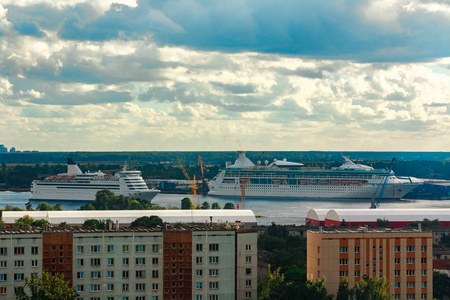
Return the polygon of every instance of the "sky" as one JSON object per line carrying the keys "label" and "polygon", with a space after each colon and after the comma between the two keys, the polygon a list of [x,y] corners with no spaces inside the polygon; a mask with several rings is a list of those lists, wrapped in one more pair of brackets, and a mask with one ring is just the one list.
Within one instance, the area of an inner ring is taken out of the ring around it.
{"label": "sky", "polygon": [[99,0],[1,0],[0,5],[0,144],[20,150],[61,151],[203,151],[232,150],[303,151],[311,150],[334,151],[450,151],[450,2],[442,0],[302,0],[167,0],[163,1]]}

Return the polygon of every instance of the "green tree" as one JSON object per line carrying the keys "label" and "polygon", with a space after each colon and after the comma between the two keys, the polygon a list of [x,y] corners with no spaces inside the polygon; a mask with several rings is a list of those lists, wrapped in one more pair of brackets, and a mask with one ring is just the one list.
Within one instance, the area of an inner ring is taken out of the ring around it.
{"label": "green tree", "polygon": [[86,229],[95,229],[104,230],[108,229],[109,225],[110,219],[104,220],[91,219],[87,219],[83,224],[82,227]]}
{"label": "green tree", "polygon": [[383,275],[381,278],[377,276],[372,279],[365,274],[361,279],[355,286],[352,292],[355,296],[357,300],[388,300],[392,299],[392,295],[389,294],[388,289],[390,284]]}
{"label": "green tree", "polygon": [[0,218],[0,228],[2,228],[6,227],[6,225],[4,221]]}
{"label": "green tree", "polygon": [[53,210],[58,211],[62,211],[62,207],[60,203],[56,203],[53,207]]}
{"label": "green tree", "polygon": [[257,286],[258,292],[258,300],[269,300],[284,299],[281,296],[280,291],[285,288],[286,284],[284,274],[281,273],[279,268],[272,272],[270,263],[267,269],[267,275],[263,280],[259,281]]}
{"label": "green tree", "polygon": [[46,202],[40,202],[37,207],[37,210],[42,211],[52,211],[54,210],[53,206],[52,206]]}
{"label": "green tree", "polygon": [[41,219],[33,221],[32,226],[38,227],[42,227],[41,228],[48,224],[50,224],[47,220],[43,219]]}
{"label": "green tree", "polygon": [[440,300],[450,299],[450,278],[447,274],[436,271],[434,271],[433,274],[433,298]]}
{"label": "green tree", "polygon": [[382,218],[378,218],[377,221],[377,227],[387,227],[389,226],[389,222],[386,218],[380,219]]}
{"label": "green tree", "polygon": [[440,240],[440,243],[444,245],[445,246],[450,247],[450,235],[443,235]]}
{"label": "green tree", "polygon": [[234,204],[230,202],[227,202],[224,207],[224,209],[235,209]]}
{"label": "green tree", "polygon": [[221,209],[221,208],[218,202],[215,202],[213,203],[211,208],[214,209]]}
{"label": "green tree", "polygon": [[326,277],[322,277],[322,278],[314,282],[308,280],[306,283],[306,289],[307,287],[306,293],[307,297],[305,299],[326,300],[332,300],[333,297],[328,295],[325,286]]}
{"label": "green tree", "polygon": [[210,204],[206,201],[202,203],[201,209],[210,209]]}
{"label": "green tree", "polygon": [[350,289],[349,286],[348,278],[344,278],[342,282],[340,283],[337,295],[336,300],[353,300],[355,290],[354,289]]}
{"label": "green tree", "polygon": [[24,215],[26,216],[20,218],[15,221],[14,226],[17,227],[29,227],[33,225],[34,219],[28,215]]}
{"label": "green tree", "polygon": [[153,215],[149,217],[143,216],[145,217],[141,217],[133,221],[130,225],[130,227],[134,228],[139,227],[149,228],[153,228],[157,226],[161,226],[161,228],[164,224],[163,220],[160,217]]}
{"label": "green tree", "polygon": [[25,205],[25,206],[28,211],[32,210],[32,205],[31,201],[28,201]]}
{"label": "green tree", "polygon": [[181,200],[181,209],[192,209],[192,203],[190,198],[186,197]]}
{"label": "green tree", "polygon": [[34,275],[30,278],[25,277],[25,283],[22,289],[15,289],[15,300],[70,300],[76,299],[78,295],[75,291],[70,285],[69,281],[65,281],[64,274],[60,273],[50,274],[52,273],[42,272],[42,279]]}

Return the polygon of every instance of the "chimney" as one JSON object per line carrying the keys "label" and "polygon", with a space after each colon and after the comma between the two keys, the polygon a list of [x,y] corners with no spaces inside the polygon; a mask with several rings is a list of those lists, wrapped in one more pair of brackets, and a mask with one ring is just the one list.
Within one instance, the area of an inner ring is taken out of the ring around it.
{"label": "chimney", "polygon": [[210,216],[210,225],[211,227],[213,223],[212,219],[213,221],[213,217],[211,216]]}
{"label": "chimney", "polygon": [[116,220],[115,227],[115,231],[119,231],[119,227],[120,229],[119,224],[119,220]]}

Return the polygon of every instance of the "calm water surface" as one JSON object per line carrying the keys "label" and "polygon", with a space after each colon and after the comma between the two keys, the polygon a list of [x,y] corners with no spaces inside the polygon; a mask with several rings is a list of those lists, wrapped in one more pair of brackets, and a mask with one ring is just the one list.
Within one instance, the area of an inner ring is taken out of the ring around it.
{"label": "calm water surface", "polygon": [[[264,216],[258,219],[258,224],[263,225],[267,225],[273,222],[280,224],[303,224],[307,213],[311,209],[369,208],[370,204],[370,200],[342,200],[338,201],[316,200],[304,200],[282,199],[272,200],[264,198],[246,198],[246,209],[252,209],[255,215]],[[441,208],[450,208],[450,200],[402,200],[398,201],[383,201],[379,207],[387,209],[392,208],[398,209],[405,208],[434,208],[437,210]],[[23,208],[28,201],[31,194],[30,192],[0,192],[0,208],[4,208],[7,205]],[[182,198],[191,196],[190,195],[180,194],[158,194],[152,201],[152,203],[164,207],[180,207]],[[208,196],[199,195],[196,202],[200,204],[207,200],[211,204],[217,201],[222,208],[227,202],[232,202],[235,206],[240,203],[240,197],[226,197]],[[68,201],[61,203],[63,209],[70,210],[76,210],[87,202],[78,202]],[[38,202],[33,202],[34,209],[38,204]],[[48,202],[52,205],[59,202]]]}

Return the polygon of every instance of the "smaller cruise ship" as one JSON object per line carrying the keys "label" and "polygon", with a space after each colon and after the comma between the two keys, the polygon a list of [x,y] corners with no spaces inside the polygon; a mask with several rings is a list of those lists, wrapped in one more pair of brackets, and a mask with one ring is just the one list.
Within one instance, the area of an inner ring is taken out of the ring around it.
{"label": "smaller cruise ship", "polygon": [[141,175],[141,172],[137,170],[127,170],[126,164],[122,170],[113,176],[110,176],[100,171],[83,173],[78,166],[74,163],[72,159],[68,159],[67,173],[62,173],[55,176],[50,176],[43,180],[33,180],[31,187],[31,195],[30,200],[35,201],[91,201],[95,200],[96,193],[101,190],[107,189],[118,195],[123,195],[142,200],[147,200],[151,201],[160,191],[156,189],[149,189]]}

